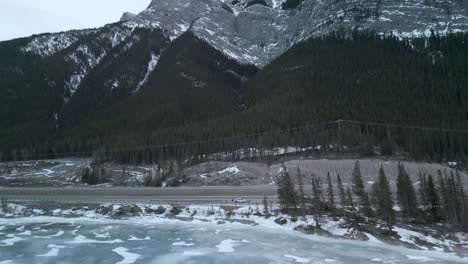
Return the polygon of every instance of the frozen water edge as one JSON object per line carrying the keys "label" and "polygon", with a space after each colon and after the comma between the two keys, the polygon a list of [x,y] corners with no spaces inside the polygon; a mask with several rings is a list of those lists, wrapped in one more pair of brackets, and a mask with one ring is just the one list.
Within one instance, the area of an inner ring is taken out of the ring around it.
{"label": "frozen water edge", "polygon": [[[138,225],[145,224],[155,224],[192,225],[203,226],[212,225],[209,223],[195,221],[191,223],[176,220],[159,218],[146,218],[146,217],[124,220],[100,219],[85,219],[87,218],[74,219],[58,217],[29,217],[27,218],[19,218],[7,223],[4,219],[0,220],[1,225],[8,224],[27,224],[39,222],[84,224],[89,223],[105,223],[112,224],[121,223]],[[340,240],[340,243],[354,245],[358,244],[364,247],[377,247],[393,251],[398,251],[398,253],[406,255],[409,260],[445,259],[443,260],[463,263],[465,261],[455,255],[439,252],[435,252],[421,251],[392,246],[384,244],[376,244],[371,242],[359,241],[352,241]],[[285,228],[281,231],[289,234],[309,239],[316,242],[332,242],[336,241],[335,239],[322,237],[313,235],[305,235]],[[232,241],[222,241],[219,248],[221,253],[231,253],[234,251],[234,247],[231,252]],[[237,223],[228,223],[227,226],[231,229],[256,229],[261,228],[258,226],[249,226]],[[185,251],[184,256],[201,256],[205,253],[196,251]],[[132,262],[124,262],[129,260],[124,257],[123,261],[118,263],[134,263]],[[237,246],[243,241],[234,241]],[[267,230],[272,231],[269,227],[265,227]],[[224,243],[226,247],[220,246]],[[123,251],[119,253],[125,254]],[[279,231],[276,228],[275,232]]]}
{"label": "frozen water edge", "polygon": [[[444,259],[463,262],[461,258],[452,253],[424,250],[425,251],[411,249],[401,246],[392,246],[384,243],[371,235],[369,241],[349,240],[325,237],[316,235],[303,234],[292,229],[303,224],[313,225],[313,219],[299,220],[295,222],[288,221],[286,225],[278,225],[273,220],[278,217],[288,217],[284,215],[280,215],[266,219],[264,217],[252,215],[246,216],[241,214],[249,209],[246,207],[242,207],[235,210],[235,214],[229,218],[226,218],[226,213],[219,207],[201,206],[193,205],[188,207],[176,216],[169,214],[171,206],[166,205],[166,213],[159,215],[154,214],[131,217],[124,219],[114,219],[107,215],[103,215],[92,211],[84,212],[79,216],[69,215],[66,210],[61,211],[65,214],[53,217],[51,216],[39,216],[12,218],[0,218],[0,226],[16,225],[21,226],[32,223],[69,224],[79,225],[92,224],[104,224],[108,225],[115,224],[148,225],[153,226],[160,224],[173,225],[188,225],[189,230],[198,230],[203,231],[212,228],[215,224],[223,227],[244,232],[248,229],[257,230],[265,230],[265,232],[280,232],[308,239],[317,242],[335,243],[339,241],[340,244],[359,245],[366,247],[381,248],[416,258],[423,257]],[[218,244],[217,249],[222,253],[231,253],[235,251],[235,247],[240,246],[250,241],[240,239],[236,240],[227,239]],[[334,235],[338,235],[349,234],[349,230],[340,227],[340,221],[332,221],[330,218],[327,223],[323,224],[323,229]],[[108,244],[121,243],[125,242],[121,240],[97,241],[83,236],[77,235],[74,240],[64,243],[104,243]],[[404,233],[416,232],[400,228],[396,230],[402,235],[402,240],[409,237]],[[192,246],[193,243],[179,242],[175,242],[173,246],[184,247]],[[116,208],[120,208],[120,205],[107,205]],[[212,210],[217,213],[207,214],[207,212]],[[439,241],[442,243],[447,243],[447,241]],[[187,251],[190,256],[191,251]],[[195,249],[194,252],[200,252]]]}

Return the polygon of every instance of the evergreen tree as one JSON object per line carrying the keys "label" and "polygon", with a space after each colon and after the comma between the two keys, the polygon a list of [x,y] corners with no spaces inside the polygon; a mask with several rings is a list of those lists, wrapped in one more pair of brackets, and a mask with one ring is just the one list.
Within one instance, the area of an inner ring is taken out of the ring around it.
{"label": "evergreen tree", "polygon": [[422,174],[420,171],[419,176],[419,197],[420,203],[425,211],[426,210],[429,208],[429,201],[427,191],[428,190],[427,183],[427,178],[425,174]]}
{"label": "evergreen tree", "polygon": [[377,183],[379,195],[378,198],[378,205],[377,210],[378,214],[386,223],[389,230],[391,231],[393,226],[395,222],[395,214],[393,209],[393,205],[392,196],[389,183],[384,171],[382,165],[379,171],[378,183]]}
{"label": "evergreen tree", "polygon": [[427,179],[426,193],[427,195],[428,205],[430,210],[431,218],[432,221],[438,221],[440,220],[439,207],[439,196],[436,189],[432,175],[429,175]]}
{"label": "evergreen tree", "polygon": [[397,191],[397,199],[403,213],[406,218],[412,217],[415,215],[417,208],[417,203],[416,192],[413,185],[411,180],[402,163],[398,163]]}
{"label": "evergreen tree", "polygon": [[267,196],[264,196],[263,201],[263,212],[266,218],[268,217],[270,213],[269,210],[269,206]]}
{"label": "evergreen tree", "polygon": [[377,182],[375,182],[372,184],[371,195],[371,203],[374,208],[378,208],[379,206],[380,192],[379,187]]}
{"label": "evergreen tree", "polygon": [[365,187],[363,181],[359,161],[356,161],[352,175],[352,186],[354,194],[359,198],[360,205],[364,213],[367,217],[372,217],[372,210],[370,204],[369,197],[366,191],[365,192]]}
{"label": "evergreen tree", "polygon": [[314,217],[317,227],[320,227],[321,222],[321,218],[323,210],[322,205],[323,205],[322,196],[323,192],[322,191],[322,186],[320,178],[318,177],[313,176],[312,179],[312,193],[313,195],[312,200],[314,207]]}
{"label": "evergreen tree", "polygon": [[306,212],[306,205],[304,189],[303,182],[303,176],[300,170],[299,166],[297,166],[297,179],[299,187],[298,198],[298,203],[300,204],[301,208],[301,215],[304,216],[305,216]]}
{"label": "evergreen tree", "polygon": [[297,211],[297,193],[296,193],[294,184],[287,169],[283,165],[277,178],[278,194],[279,203],[283,209],[288,210],[292,208],[296,211]]}
{"label": "evergreen tree", "polygon": [[337,177],[338,191],[339,189],[340,204],[344,209],[347,204],[346,201],[346,196],[345,192],[340,175],[338,173]]}
{"label": "evergreen tree", "polygon": [[330,173],[329,171],[327,175],[328,185],[328,193],[327,191],[328,197],[328,202],[331,210],[334,211],[335,207],[335,200],[334,196],[333,185],[331,179]]}
{"label": "evergreen tree", "polygon": [[438,194],[440,205],[439,203],[440,208],[438,210],[442,212],[439,216],[440,217],[445,219],[442,219],[448,222],[451,222],[451,213],[452,213],[449,195],[448,184],[446,181],[447,179],[443,177],[441,170],[437,170],[438,175],[437,180],[438,184],[436,188]]}
{"label": "evergreen tree", "polygon": [[457,191],[456,191],[460,204],[460,223],[465,217],[465,213],[466,215],[465,209],[467,205],[466,196],[462,180],[459,171],[456,171],[456,187]]}
{"label": "evergreen tree", "polygon": [[347,186],[347,204],[350,208],[351,206],[351,208],[352,213],[355,217],[356,211],[353,199],[351,190],[349,186]]}

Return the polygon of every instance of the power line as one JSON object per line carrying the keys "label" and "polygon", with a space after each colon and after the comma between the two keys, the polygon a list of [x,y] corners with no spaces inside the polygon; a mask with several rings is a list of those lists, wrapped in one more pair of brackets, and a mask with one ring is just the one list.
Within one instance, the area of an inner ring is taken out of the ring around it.
{"label": "power line", "polygon": [[468,130],[460,129],[437,128],[432,127],[416,126],[405,125],[399,124],[385,123],[369,122],[350,120],[345,120],[341,119],[336,121],[339,123],[351,123],[365,125],[369,125],[385,127],[399,128],[408,129],[412,129],[429,131],[440,132],[465,133],[468,133]]}
{"label": "power line", "polygon": [[[150,145],[138,146],[134,147],[122,148],[108,149],[104,149],[106,153],[111,153],[131,151],[146,150],[152,150],[172,147],[193,145],[211,143],[230,140],[248,138],[256,137],[269,134],[276,134],[299,131],[309,129],[315,129],[334,124],[337,124],[338,121],[332,121],[330,122],[326,122],[310,125],[288,128],[287,129],[271,130],[260,132],[244,135],[240,135],[228,137],[223,137],[204,140],[193,141],[185,142],[180,142],[168,144]],[[43,154],[25,155],[29,158],[44,157],[52,156],[57,158],[59,157],[63,158],[77,156],[91,155],[99,149],[92,150],[94,151],[73,152],[53,153],[47,154]],[[2,158],[15,158],[11,155],[9,156],[2,156]]]}
{"label": "power line", "polygon": [[[202,144],[239,139],[251,138],[269,134],[276,134],[301,131],[308,129],[315,129],[334,124],[337,124],[341,130],[341,124],[346,123],[362,125],[367,125],[385,127],[422,130],[436,132],[447,132],[468,134],[468,130],[458,129],[439,128],[419,126],[413,126],[401,124],[370,122],[339,119],[339,120],[314,124],[310,125],[294,127],[286,129],[272,130],[265,131],[244,135],[240,135],[228,137],[223,137],[203,140],[184,142],[180,142],[168,144],[150,145],[139,146],[123,148],[109,149],[105,149],[105,153],[110,153],[145,150],[153,150],[165,148]],[[91,156],[97,149],[92,151],[72,152],[26,155],[30,159],[36,158],[47,157],[51,156],[55,158],[64,158],[78,156]],[[2,156],[2,158],[14,158],[16,157],[11,155],[9,156]]]}

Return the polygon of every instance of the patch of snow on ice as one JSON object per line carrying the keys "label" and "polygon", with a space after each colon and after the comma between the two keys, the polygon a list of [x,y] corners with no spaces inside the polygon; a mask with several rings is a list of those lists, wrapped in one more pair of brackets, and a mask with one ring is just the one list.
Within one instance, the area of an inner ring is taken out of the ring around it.
{"label": "patch of snow on ice", "polygon": [[31,231],[29,230],[27,230],[23,232],[18,234],[18,235],[23,236],[31,236]]}
{"label": "patch of snow on ice", "polygon": [[139,241],[150,240],[150,237],[148,236],[144,238],[138,238],[132,235],[128,240],[131,241]]}
{"label": "patch of snow on ice", "polygon": [[104,238],[109,238],[111,237],[110,233],[107,232],[103,234],[96,233],[92,233],[94,234],[96,238],[101,238],[106,239]]}
{"label": "patch of snow on ice", "polygon": [[5,245],[0,245],[0,247],[5,246],[12,246],[16,243],[23,240],[23,239],[18,237],[12,236],[13,237],[0,241],[0,243],[2,243]]}
{"label": "patch of snow on ice", "polygon": [[421,256],[406,255],[406,256],[408,259],[409,260],[414,260],[423,262],[430,261],[434,261],[436,260],[427,257]]}
{"label": "patch of snow on ice", "polygon": [[184,251],[183,254],[185,256],[201,256],[205,255],[205,253],[196,251]]}
{"label": "patch of snow on ice", "polygon": [[242,243],[250,243],[246,240],[238,241],[230,239],[226,239],[228,240],[222,240],[220,244],[216,246],[218,248],[218,252],[221,253],[230,253],[234,252],[234,247],[238,246]]}
{"label": "patch of snow on ice", "polygon": [[188,243],[184,241],[179,241],[181,242],[175,242],[171,245],[176,246],[190,247],[196,245],[193,243]]}
{"label": "patch of snow on ice", "polygon": [[123,247],[119,247],[112,250],[112,251],[123,257],[123,260],[115,264],[131,264],[137,261],[141,256],[138,254],[136,254],[128,252],[128,249]]}
{"label": "patch of snow on ice", "polygon": [[88,243],[105,244],[109,244],[122,243],[123,241],[119,239],[118,239],[107,241],[93,240],[81,235],[79,235],[73,240],[75,241],[68,241],[64,243],[73,244],[84,244]]}
{"label": "patch of snow on ice", "polygon": [[58,256],[58,254],[60,250],[61,249],[55,248],[50,249],[47,253],[40,255],[36,255],[39,257],[54,257]]}
{"label": "patch of snow on ice", "polygon": [[55,248],[62,249],[66,248],[66,246],[60,245],[51,244],[47,246],[49,247],[47,248]]}
{"label": "patch of snow on ice", "polygon": [[308,259],[299,257],[292,255],[287,254],[283,256],[290,259],[292,259],[295,261],[293,262],[300,263],[308,263],[311,261]]}

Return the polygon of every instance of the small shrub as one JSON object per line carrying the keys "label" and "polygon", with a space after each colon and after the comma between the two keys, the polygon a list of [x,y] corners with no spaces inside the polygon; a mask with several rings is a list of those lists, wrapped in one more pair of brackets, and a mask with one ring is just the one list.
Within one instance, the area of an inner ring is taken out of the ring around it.
{"label": "small shrub", "polygon": [[169,212],[173,215],[177,215],[181,213],[182,211],[183,210],[178,207],[174,207],[176,206],[172,207],[171,211]]}

